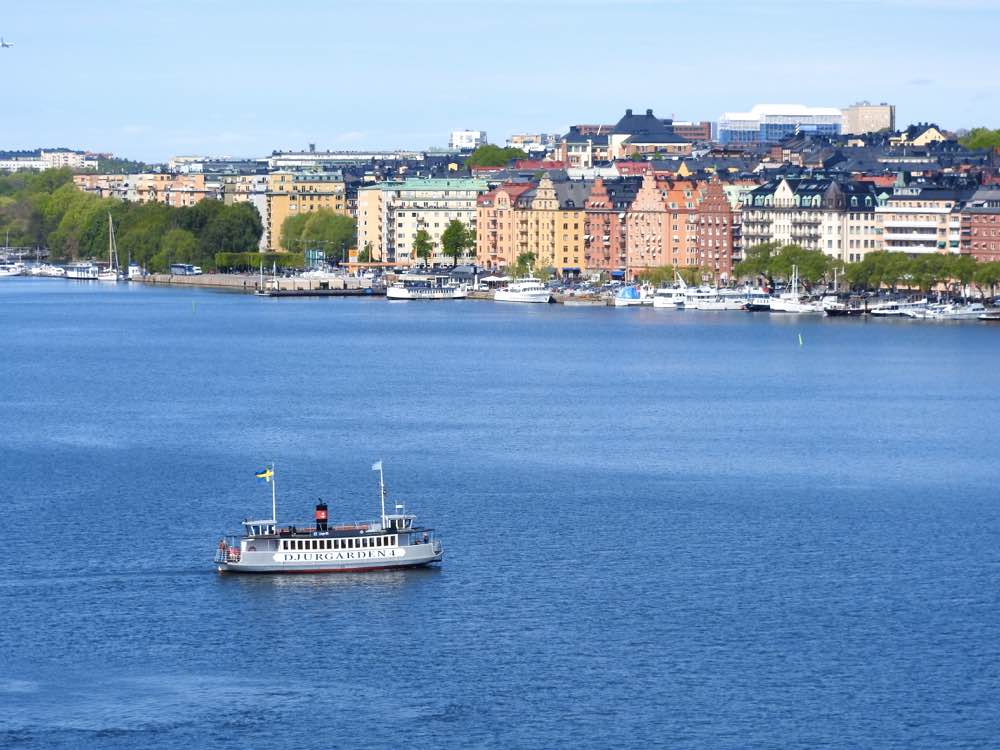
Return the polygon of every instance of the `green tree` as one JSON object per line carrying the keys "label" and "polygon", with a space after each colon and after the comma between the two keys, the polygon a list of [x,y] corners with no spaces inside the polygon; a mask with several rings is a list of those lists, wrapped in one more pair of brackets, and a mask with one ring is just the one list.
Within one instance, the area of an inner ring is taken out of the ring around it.
{"label": "green tree", "polygon": [[345,254],[346,249],[354,243],[356,230],[356,220],[329,209],[320,209],[287,218],[282,224],[280,236],[281,247],[288,251],[323,250],[330,258],[338,258]]}
{"label": "green tree", "polygon": [[419,229],[416,233],[412,244],[414,255],[423,260],[425,266],[427,265],[433,249],[433,244],[427,231],[423,229]]}
{"label": "green tree", "polygon": [[370,241],[365,243],[365,246],[358,252],[358,262],[363,263],[368,263],[372,262],[372,255],[373,251],[372,244]]}
{"label": "green tree", "polygon": [[1000,147],[1000,129],[994,130],[983,127],[976,127],[969,131],[969,133],[959,139],[959,143],[966,148],[975,150],[986,149],[994,149]]}
{"label": "green tree", "polygon": [[519,254],[516,259],[513,267],[510,272],[515,277],[527,276],[528,274],[533,273],[534,267],[537,260],[537,254],[529,251]]}
{"label": "green tree", "polygon": [[441,238],[442,254],[453,259],[453,266],[457,265],[459,258],[463,256],[469,243],[468,231],[464,223],[457,219],[453,219],[448,224],[442,233]]}
{"label": "green tree", "polygon": [[465,160],[465,168],[478,167],[502,167],[517,159],[527,159],[527,154],[518,148],[504,148],[491,144],[486,144],[475,149]]}
{"label": "green tree", "polygon": [[777,253],[780,248],[780,244],[775,242],[768,242],[759,244],[748,248],[742,261],[736,264],[733,270],[733,277],[756,280],[762,277],[766,279],[770,288],[774,289],[774,282],[771,269],[772,256]]}

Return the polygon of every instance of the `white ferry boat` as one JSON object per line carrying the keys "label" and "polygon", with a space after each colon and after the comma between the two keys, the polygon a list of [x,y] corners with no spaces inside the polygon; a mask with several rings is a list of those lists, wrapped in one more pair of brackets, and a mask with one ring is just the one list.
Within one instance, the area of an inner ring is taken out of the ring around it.
{"label": "white ferry boat", "polygon": [[401,279],[386,289],[386,297],[391,300],[431,300],[464,299],[468,297],[468,287],[455,282],[447,275],[440,276],[421,277],[417,279]]}
{"label": "white ferry boat", "polygon": [[501,302],[542,303],[548,303],[551,299],[551,291],[538,279],[529,277],[514,281],[504,288],[497,289],[494,295],[494,301]]}
{"label": "white ferry boat", "polygon": [[384,569],[409,568],[440,562],[443,557],[443,548],[433,529],[416,525],[414,515],[406,513],[403,504],[395,504],[395,513],[385,513],[386,493],[381,460],[372,466],[380,475],[381,516],[379,520],[362,523],[329,524],[327,504],[321,501],[315,505],[314,525],[303,528],[292,526],[280,527],[276,520],[276,496],[273,465],[258,473],[257,477],[270,483],[272,488],[272,517],[265,520],[243,520],[243,534],[224,536],[218,543],[213,561],[220,573],[299,573],[360,572]]}
{"label": "white ferry boat", "polygon": [[91,262],[76,262],[65,265],[65,277],[69,279],[86,280],[97,280],[99,275],[99,268]]}

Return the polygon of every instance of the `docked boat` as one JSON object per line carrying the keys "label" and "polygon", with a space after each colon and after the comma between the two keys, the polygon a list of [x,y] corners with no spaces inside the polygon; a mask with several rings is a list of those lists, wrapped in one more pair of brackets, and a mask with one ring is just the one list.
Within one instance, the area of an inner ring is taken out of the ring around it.
{"label": "docked boat", "polygon": [[272,514],[269,520],[243,520],[242,534],[222,536],[216,547],[214,562],[219,573],[315,573],[356,572],[424,566],[442,561],[443,548],[433,529],[417,525],[413,514],[406,513],[404,505],[397,502],[394,513],[386,513],[386,492],[381,460],[371,467],[379,473],[381,515],[378,520],[337,524],[329,521],[327,504],[321,501],[316,504],[313,524],[302,528],[295,526],[280,526],[277,521],[274,467],[270,465],[256,476],[272,484]]}
{"label": "docked boat", "polygon": [[823,311],[827,316],[834,317],[854,317],[863,315],[867,313],[867,309],[860,298],[853,298],[845,300],[837,295],[826,295],[820,301]]}
{"label": "docked boat", "polygon": [[681,287],[663,287],[655,290],[652,303],[653,307],[657,309],[684,309],[686,300],[685,289]]}
{"label": "docked boat", "polygon": [[770,312],[772,297],[767,291],[757,288],[750,288],[745,291],[745,296],[746,302],[744,309],[750,311],[759,311]]}
{"label": "docked boat", "polygon": [[104,270],[99,271],[98,276],[98,281],[109,282],[117,282],[125,280],[120,269],[114,230],[112,215],[108,213],[109,227],[109,256],[108,267]]}
{"label": "docked boat", "polygon": [[1000,310],[994,309],[988,309],[987,311],[979,315],[977,319],[990,322],[1000,322]]}
{"label": "docked boat", "polygon": [[386,297],[391,300],[433,300],[464,299],[468,297],[468,289],[465,285],[459,284],[446,275],[439,275],[435,276],[421,276],[415,279],[401,279],[386,289]]}
{"label": "docked boat", "polygon": [[654,294],[644,287],[635,286],[630,284],[619,289],[614,298],[614,307],[636,307],[642,305],[652,305]]}
{"label": "docked boat", "polygon": [[869,309],[869,314],[878,317],[904,317],[908,316],[910,311],[922,310],[928,306],[928,299],[924,298],[919,300],[892,300],[877,304],[873,306]]}
{"label": "docked boat", "polygon": [[777,312],[801,314],[806,313],[823,313],[824,309],[820,302],[807,299],[799,290],[799,282],[798,267],[793,264],[790,288],[786,291],[776,296],[772,296],[770,308],[770,312]]}
{"label": "docked boat", "polygon": [[99,270],[97,266],[90,262],[76,262],[65,265],[65,277],[69,279],[84,280],[97,280],[99,276]]}
{"label": "docked boat", "polygon": [[493,299],[498,302],[543,303],[548,303],[551,299],[551,291],[538,279],[529,277],[514,281],[504,288],[500,288],[495,291]]}
{"label": "docked boat", "polygon": [[0,278],[18,276],[23,274],[25,270],[24,264],[18,263],[8,263],[0,263]]}
{"label": "docked boat", "polygon": [[916,309],[905,311],[908,317],[927,320],[965,320],[978,319],[988,311],[982,303],[975,302],[966,304],[950,303],[928,305],[920,309]]}

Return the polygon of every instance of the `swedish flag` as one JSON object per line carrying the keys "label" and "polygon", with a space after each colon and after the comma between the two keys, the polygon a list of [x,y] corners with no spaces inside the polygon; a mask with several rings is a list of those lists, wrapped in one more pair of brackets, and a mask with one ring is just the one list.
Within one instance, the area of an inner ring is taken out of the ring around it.
{"label": "swedish flag", "polygon": [[255,477],[268,483],[273,476],[273,472],[272,467],[269,466],[264,469],[256,473]]}

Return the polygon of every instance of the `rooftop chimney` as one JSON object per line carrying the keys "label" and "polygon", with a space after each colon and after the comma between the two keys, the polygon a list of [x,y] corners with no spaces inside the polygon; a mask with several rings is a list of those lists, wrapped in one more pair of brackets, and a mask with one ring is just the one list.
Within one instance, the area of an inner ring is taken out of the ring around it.
{"label": "rooftop chimney", "polygon": [[625,116],[632,116],[633,112],[632,109],[627,109],[625,114],[627,115]]}
{"label": "rooftop chimney", "polygon": [[648,116],[652,116],[653,114],[653,110],[651,109],[647,109],[646,111],[646,115]]}

